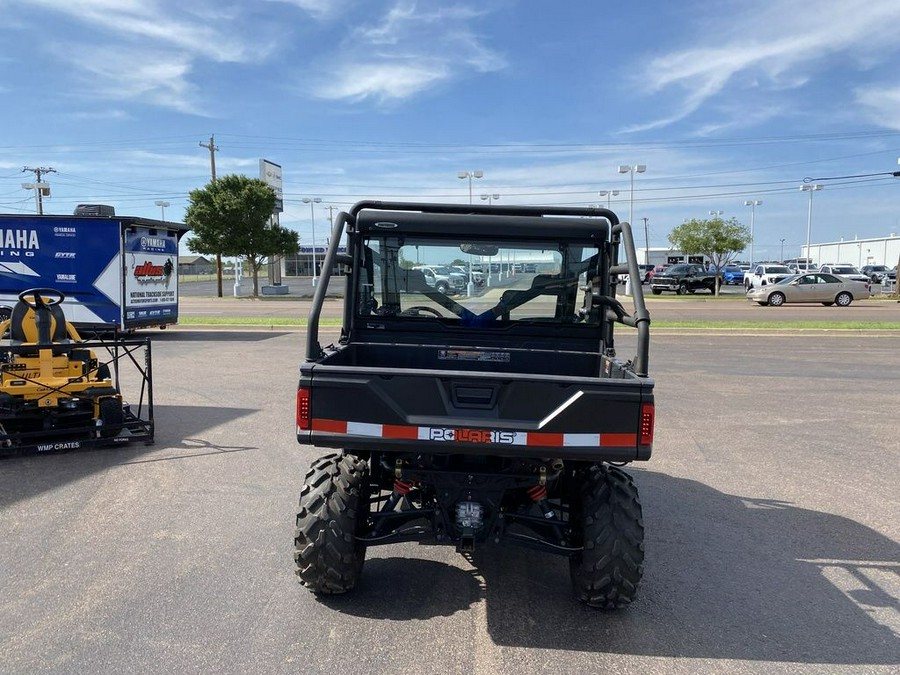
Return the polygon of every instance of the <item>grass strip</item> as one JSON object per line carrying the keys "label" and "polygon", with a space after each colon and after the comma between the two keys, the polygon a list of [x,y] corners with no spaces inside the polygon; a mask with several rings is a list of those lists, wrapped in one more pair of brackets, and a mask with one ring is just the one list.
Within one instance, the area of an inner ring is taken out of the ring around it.
{"label": "grass strip", "polygon": [[[900,331],[900,322],[883,322],[877,323],[857,321],[792,321],[740,320],[735,321],[683,320],[653,320],[650,326],[659,328],[712,329],[729,330],[733,329],[796,330],[849,330],[864,331],[868,330],[891,331]],[[308,324],[306,317],[252,317],[242,316],[228,317],[218,316],[214,317],[183,315],[178,318],[181,325],[229,325],[252,326],[304,326]],[[320,326],[337,327],[342,326],[342,319],[334,317],[320,319]]]}

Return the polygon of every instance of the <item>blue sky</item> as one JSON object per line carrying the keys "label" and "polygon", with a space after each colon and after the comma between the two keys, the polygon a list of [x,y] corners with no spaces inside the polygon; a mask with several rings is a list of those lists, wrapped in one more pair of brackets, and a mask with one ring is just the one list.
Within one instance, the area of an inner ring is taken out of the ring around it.
{"label": "blue sky", "polygon": [[317,236],[323,240],[328,207],[345,208],[363,198],[468,202],[468,181],[457,179],[460,171],[481,170],[485,177],[473,181],[474,197],[495,192],[503,204],[604,204],[600,190],[620,190],[610,203],[623,219],[629,218],[629,177],[616,172],[619,164],[646,164],[647,172],[635,176],[634,219],[648,218],[650,246],[665,246],[672,226],[715,210],[750,224],[745,200],[763,200],[755,215],[755,257],[777,257],[784,238],[785,256],[797,255],[806,238],[808,195],[798,189],[806,177],[825,186],[813,199],[813,242],[900,234],[900,179],[885,175],[900,169],[900,3],[896,0],[820,0],[813,6],[791,0],[598,2],[349,0],[78,0],[0,1],[0,212],[33,213],[34,199],[20,184],[34,179],[23,166],[53,167],[47,213],[71,213],[77,203],[112,203],[120,214],[159,218],[158,200],[168,200],[167,219],[181,220],[189,191],[209,182],[209,153],[198,145],[215,133],[217,172],[257,176],[260,157],[283,165],[285,204],[282,223],[299,230],[304,244],[311,241],[310,207],[301,198],[321,197],[315,211]]}

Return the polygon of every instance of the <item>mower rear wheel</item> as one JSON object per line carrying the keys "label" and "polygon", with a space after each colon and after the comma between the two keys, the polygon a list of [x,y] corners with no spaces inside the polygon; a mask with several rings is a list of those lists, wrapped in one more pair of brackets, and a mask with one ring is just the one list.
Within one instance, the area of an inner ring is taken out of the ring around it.
{"label": "mower rear wheel", "polygon": [[350,454],[330,454],[314,461],[305,478],[299,501],[299,511],[296,517],[294,558],[301,583],[315,593],[328,594],[340,594],[353,589],[361,574],[367,546],[356,540],[358,526],[366,521],[368,510],[368,466],[366,461]]}
{"label": "mower rear wheel", "polygon": [[644,555],[642,511],[637,488],[628,474],[613,466],[599,465],[591,469],[584,483],[580,506],[583,549],[581,553],[570,559],[570,573],[576,597],[587,606],[607,610],[617,609],[627,606],[635,598],[642,575]]}
{"label": "mower rear wheel", "polygon": [[121,401],[114,397],[108,397],[100,400],[99,405],[100,419],[103,423],[99,431],[101,438],[110,438],[118,435],[121,430],[121,426],[124,422],[124,412]]}

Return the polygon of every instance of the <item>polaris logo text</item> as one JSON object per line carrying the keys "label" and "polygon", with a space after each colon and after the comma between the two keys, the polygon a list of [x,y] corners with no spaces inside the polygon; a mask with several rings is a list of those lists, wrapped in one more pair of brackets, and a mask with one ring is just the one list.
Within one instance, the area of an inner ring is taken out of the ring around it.
{"label": "polaris logo text", "polygon": [[72,441],[68,442],[62,442],[50,444],[39,444],[36,449],[40,452],[64,450],[77,449],[81,447],[81,443],[78,441]]}
{"label": "polaris logo text", "polygon": [[436,441],[451,441],[471,443],[480,443],[515,444],[515,432],[472,429],[429,428],[429,440]]}

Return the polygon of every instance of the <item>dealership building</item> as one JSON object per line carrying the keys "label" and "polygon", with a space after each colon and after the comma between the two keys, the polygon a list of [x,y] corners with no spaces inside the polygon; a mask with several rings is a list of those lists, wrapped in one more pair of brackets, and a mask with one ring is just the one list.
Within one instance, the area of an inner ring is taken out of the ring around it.
{"label": "dealership building", "polygon": [[890,268],[897,264],[900,257],[900,237],[895,233],[891,233],[888,237],[865,239],[839,240],[841,241],[815,244],[810,244],[808,253],[805,245],[801,246],[801,257],[811,257],[814,265],[820,265],[830,263],[846,263],[860,267],[867,265],[885,265]]}

